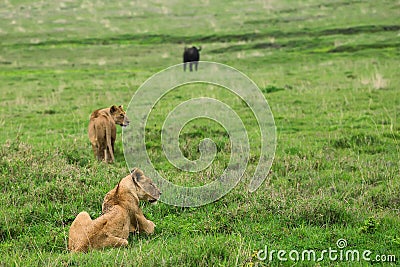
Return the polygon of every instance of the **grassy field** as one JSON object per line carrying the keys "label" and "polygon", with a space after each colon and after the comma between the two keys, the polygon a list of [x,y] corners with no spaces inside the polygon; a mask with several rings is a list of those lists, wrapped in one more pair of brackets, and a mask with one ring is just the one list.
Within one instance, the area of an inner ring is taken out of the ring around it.
{"label": "grassy field", "polygon": [[[398,265],[400,258],[400,77],[400,1],[341,0],[267,1],[216,1],[200,0],[190,4],[186,1],[96,1],[74,0],[48,1],[6,0],[0,4],[0,266],[341,266]],[[199,173],[188,174],[176,169],[166,160],[161,147],[160,133],[166,114],[182,101],[201,96],[217,98],[233,108],[243,120],[250,138],[251,157],[243,181],[219,201],[196,208],[180,208],[161,203],[157,205],[141,204],[145,215],[157,225],[155,235],[130,235],[128,248],[94,251],[87,254],[71,254],[67,251],[68,229],[79,211],[86,210],[94,219],[100,215],[103,196],[129,171],[124,159],[120,127],[117,134],[116,162],[111,165],[95,162],[87,135],[88,117],[93,110],[115,104],[127,106],[138,87],[155,73],[181,61],[184,45],[202,45],[201,59],[230,65],[249,76],[261,89],[273,112],[277,130],[277,148],[271,172],[256,193],[247,193],[247,183],[258,162],[260,141],[256,121],[250,110],[236,96],[217,86],[184,86],[173,91],[159,101],[151,114],[146,130],[146,147],[157,170],[175,183],[188,186],[204,184],[221,174],[229,159],[229,138],[221,125],[202,119],[189,123],[180,134],[180,145],[184,155],[191,159],[199,157],[198,144],[205,137],[213,139],[217,146],[217,157],[210,167]],[[289,259],[289,251],[315,250],[318,258],[323,250],[336,249],[339,238],[348,241],[342,252],[371,250],[370,261],[353,261],[342,258],[331,260],[327,255],[320,261]],[[285,250],[287,261],[278,259],[277,250]],[[264,259],[266,246],[273,257]]]}

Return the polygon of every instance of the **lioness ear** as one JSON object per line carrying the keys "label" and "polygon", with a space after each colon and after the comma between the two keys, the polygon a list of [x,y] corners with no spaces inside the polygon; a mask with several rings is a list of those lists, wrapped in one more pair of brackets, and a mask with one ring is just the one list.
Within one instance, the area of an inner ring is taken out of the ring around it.
{"label": "lioness ear", "polygon": [[123,105],[120,105],[119,108],[123,109]]}
{"label": "lioness ear", "polygon": [[142,175],[141,174],[138,170],[138,168],[134,168],[131,172],[132,179],[137,183],[139,183]]}
{"label": "lioness ear", "polygon": [[110,113],[112,113],[116,112],[117,108],[114,104],[113,106],[110,107]]}

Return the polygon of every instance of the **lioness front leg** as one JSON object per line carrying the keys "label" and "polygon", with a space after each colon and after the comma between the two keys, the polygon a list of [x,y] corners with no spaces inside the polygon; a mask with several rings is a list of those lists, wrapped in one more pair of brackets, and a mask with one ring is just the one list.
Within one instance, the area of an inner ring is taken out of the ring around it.
{"label": "lioness front leg", "polygon": [[137,224],[137,231],[142,232],[144,232],[148,234],[152,234],[154,232],[155,224],[151,221],[145,218],[142,212],[137,212],[135,215],[136,220]]}
{"label": "lioness front leg", "polygon": [[128,241],[125,239],[109,235],[108,236],[107,235],[103,241],[95,247],[101,248],[106,247],[121,247],[126,246],[128,245]]}

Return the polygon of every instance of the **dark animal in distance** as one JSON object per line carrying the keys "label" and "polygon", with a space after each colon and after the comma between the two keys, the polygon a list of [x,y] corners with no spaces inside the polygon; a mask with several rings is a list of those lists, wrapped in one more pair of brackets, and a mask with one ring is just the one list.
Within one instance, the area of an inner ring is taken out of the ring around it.
{"label": "dark animal in distance", "polygon": [[189,68],[191,72],[193,70],[192,65],[194,65],[196,72],[198,68],[198,61],[200,60],[200,56],[199,52],[201,51],[201,47],[197,48],[194,46],[189,48],[185,47],[184,50],[183,57],[183,61],[184,65],[183,66],[185,72],[187,63],[189,63]]}

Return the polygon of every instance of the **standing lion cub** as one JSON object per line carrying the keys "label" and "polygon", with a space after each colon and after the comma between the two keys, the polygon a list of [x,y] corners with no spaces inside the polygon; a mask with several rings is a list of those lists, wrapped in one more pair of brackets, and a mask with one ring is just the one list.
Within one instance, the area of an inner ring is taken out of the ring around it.
{"label": "standing lion cub", "polygon": [[114,162],[114,145],[116,137],[116,124],[124,127],[129,125],[129,120],[122,106],[116,106],[114,105],[109,108],[100,109],[96,110],[92,113],[90,117],[88,129],[88,133],[89,137],[95,157],[100,161],[104,161],[108,163]]}
{"label": "standing lion cub", "polygon": [[82,212],[77,215],[70,228],[69,232],[68,249],[72,252],[86,252],[90,249],[99,249],[107,247],[119,247],[128,245],[128,240],[129,232],[143,232],[150,234],[154,232],[155,223],[145,218],[139,206],[139,200],[145,200],[151,202],[156,202],[159,198],[161,193],[150,178],[146,177],[140,169],[135,168],[132,173],[121,180],[116,187],[107,193],[102,204],[102,214],[99,218],[92,220],[87,212]]}

